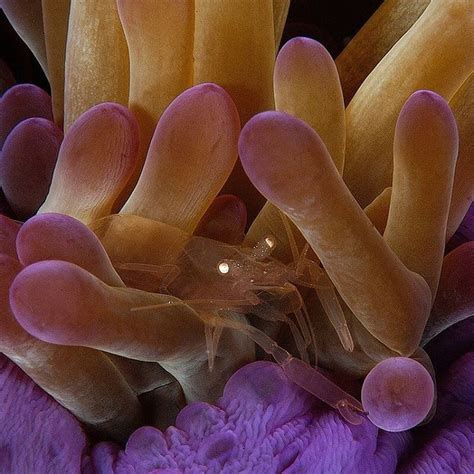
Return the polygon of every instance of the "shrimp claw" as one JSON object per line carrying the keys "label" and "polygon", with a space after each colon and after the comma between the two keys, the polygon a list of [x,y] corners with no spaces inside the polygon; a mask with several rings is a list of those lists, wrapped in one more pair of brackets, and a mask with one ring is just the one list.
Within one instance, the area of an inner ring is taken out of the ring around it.
{"label": "shrimp claw", "polygon": [[214,319],[213,323],[238,330],[244,333],[257,344],[267,353],[273,356],[274,360],[278,363],[288,378],[293,382],[328,405],[336,409],[345,420],[353,425],[357,425],[363,422],[365,412],[361,403],[355,398],[343,390],[336,384],[325,376],[317,369],[312,367],[307,363],[294,357],[284,349],[279,346],[273,340],[260,330],[254,327],[238,321],[223,318],[221,319]]}

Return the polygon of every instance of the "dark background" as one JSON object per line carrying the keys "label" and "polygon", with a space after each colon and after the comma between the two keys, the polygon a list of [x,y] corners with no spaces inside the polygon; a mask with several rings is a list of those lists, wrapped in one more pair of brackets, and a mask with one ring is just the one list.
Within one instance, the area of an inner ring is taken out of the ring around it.
{"label": "dark background", "polygon": [[[306,36],[319,40],[335,58],[351,38],[372,14],[383,0],[292,0],[286,28],[282,40],[282,44],[294,36]],[[34,83],[49,91],[49,86],[36,60],[9,24],[3,12],[0,9],[0,58],[8,64],[17,82],[22,83],[27,82]]]}

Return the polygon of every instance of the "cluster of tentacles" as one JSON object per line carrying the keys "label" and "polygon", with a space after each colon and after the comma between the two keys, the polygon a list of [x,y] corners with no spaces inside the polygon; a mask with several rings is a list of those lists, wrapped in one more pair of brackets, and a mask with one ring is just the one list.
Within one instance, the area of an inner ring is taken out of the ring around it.
{"label": "cluster of tentacles", "polygon": [[[251,16],[242,13],[235,1],[221,8],[211,1],[181,2],[144,2],[137,10],[130,1],[72,2],[55,9],[43,1],[43,37],[22,18],[18,2],[1,2],[12,22],[19,24],[49,73],[54,100],[34,85],[15,85],[3,95],[0,105],[0,181],[10,217],[0,217],[0,351],[87,426],[92,434],[122,442],[144,423],[156,426],[136,431],[122,454],[114,444],[99,444],[87,455],[81,432],[69,417],[77,444],[71,462],[102,471],[138,466],[145,472],[156,469],[234,472],[240,469],[301,472],[320,457],[322,431],[328,429],[338,439],[365,439],[359,445],[334,451],[315,469],[344,469],[360,456],[372,473],[404,456],[409,470],[410,454],[411,434],[378,434],[379,452],[373,453],[378,427],[396,433],[426,422],[444,428],[445,413],[460,400],[460,419],[468,413],[469,390],[450,398],[452,381],[472,375],[472,356],[466,354],[446,372],[436,401],[437,370],[444,374],[437,350],[446,340],[441,333],[456,323],[472,329],[474,244],[458,244],[462,234],[469,239],[474,180],[472,113],[474,57],[459,45],[469,40],[474,25],[467,1],[419,3],[404,11],[397,1],[386,2],[335,63],[322,45],[306,38],[293,38],[274,56],[289,2],[256,2]],[[3,388],[18,378],[25,390],[37,390],[2,360]],[[69,16],[66,47],[51,32]],[[5,466],[17,464],[14,436],[5,449]],[[350,72],[363,55],[365,76]],[[388,45],[377,41],[389,25],[392,30]],[[228,28],[231,24],[243,34],[237,45]],[[280,367],[267,362],[246,363],[271,355]],[[448,19],[458,26],[440,33]],[[318,403],[318,399],[339,410],[341,416]],[[398,19],[394,26],[387,22],[387,11]],[[41,398],[61,418],[65,413]],[[235,64],[246,65],[246,74],[235,70]]]}

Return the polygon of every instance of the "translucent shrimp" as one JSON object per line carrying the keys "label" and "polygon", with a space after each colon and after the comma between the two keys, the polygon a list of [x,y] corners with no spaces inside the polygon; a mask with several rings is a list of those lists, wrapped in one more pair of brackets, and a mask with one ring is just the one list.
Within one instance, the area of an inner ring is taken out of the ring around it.
{"label": "translucent shrimp", "polygon": [[[291,282],[298,284],[302,281],[304,286],[315,287],[316,275],[309,275],[309,267],[315,263],[306,258],[307,249],[303,249],[303,257],[298,260],[294,268],[271,258],[271,253],[277,242],[273,236],[267,236],[252,248],[244,249],[201,237],[190,237],[181,254],[173,264],[156,267],[152,265],[134,264],[117,265],[117,269],[126,282],[128,275],[151,291],[153,286],[183,300],[165,304],[185,304],[194,308],[205,325],[205,335],[209,367],[211,371],[217,353],[220,336],[224,328],[234,329],[244,334],[276,360],[289,379],[327,404],[337,409],[346,420],[353,424],[361,423],[364,411],[360,402],[343,390],[308,363],[307,347],[314,342],[314,330],[308,317],[299,291]],[[289,325],[302,360],[295,358],[262,331],[242,320],[242,316],[250,313],[269,321],[281,321]],[[132,311],[150,310],[159,306],[136,307]],[[287,315],[295,314],[297,324]]]}
{"label": "translucent shrimp", "polygon": [[[277,241],[271,236],[265,237],[252,248],[240,248],[202,237],[193,236],[188,239],[181,254],[172,264],[157,266],[148,264],[128,263],[115,265],[117,270],[128,286],[132,286],[152,292],[168,293],[182,300],[201,314],[211,314],[218,316],[225,311],[231,310],[242,315],[251,314],[268,321],[277,321],[285,323],[289,326],[300,356],[303,360],[309,362],[308,348],[311,348],[316,360],[316,346],[314,332],[298,290],[290,281],[294,274],[291,268],[270,257]],[[206,326],[206,340],[209,359],[209,367],[212,368],[222,330],[215,325]],[[295,320],[288,315],[294,314]]]}

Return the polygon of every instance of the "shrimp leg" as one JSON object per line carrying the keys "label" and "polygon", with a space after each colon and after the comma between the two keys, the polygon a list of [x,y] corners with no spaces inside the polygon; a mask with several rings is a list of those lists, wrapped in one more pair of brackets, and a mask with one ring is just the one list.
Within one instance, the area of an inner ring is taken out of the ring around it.
{"label": "shrimp leg", "polygon": [[[354,343],[346,321],[345,316],[333,285],[323,286],[314,284],[314,289],[316,292],[319,300],[328,318],[338,335],[340,342],[346,351],[351,352],[354,350]],[[322,278],[330,283],[331,283],[329,278],[325,273]],[[312,266],[309,266],[310,275],[313,275]],[[319,275],[317,278],[320,279]]]}
{"label": "shrimp leg", "polygon": [[205,322],[204,326],[206,346],[206,351],[208,360],[208,364],[209,372],[212,372],[214,368],[214,364],[223,327],[219,326],[217,327]]}
{"label": "shrimp leg", "polygon": [[[180,300],[171,300],[161,303],[136,307],[132,308],[131,312],[154,310],[165,308],[171,305],[176,306],[190,307],[197,310],[200,306],[205,308],[207,306],[212,307],[213,304],[219,304],[224,307],[231,307],[234,305],[245,304],[247,301],[206,300],[188,300],[184,301]],[[200,318],[204,321],[204,330],[209,372],[212,372],[214,367],[214,363],[222,331],[222,327],[215,327],[207,322],[209,318],[205,316]]]}
{"label": "shrimp leg", "polygon": [[350,423],[356,425],[362,422],[361,414],[365,413],[361,403],[356,399],[345,392],[333,382],[327,378],[319,371],[303,361],[290,356],[281,366],[288,378],[301,387],[327,404],[337,409],[343,418]]}
{"label": "shrimp leg", "polygon": [[322,373],[305,362],[293,357],[284,349],[279,346],[263,332],[253,326],[247,325],[238,321],[220,318],[213,321],[213,324],[231,328],[238,330],[246,335],[257,344],[267,353],[273,356],[274,360],[280,365],[286,376],[296,384],[325,403],[338,410],[341,416],[347,421],[352,424],[360,424],[363,420],[361,415],[365,413],[361,403],[351,395],[347,393],[326,377]]}
{"label": "shrimp leg", "polygon": [[304,361],[308,362],[309,360],[308,354],[306,349],[308,344],[308,342],[304,336],[300,331],[295,323],[285,314],[272,308],[269,304],[264,304],[261,306],[257,306],[252,309],[252,313],[261,318],[268,321],[272,321],[276,320],[281,321],[289,325],[290,330],[295,342],[300,356]]}
{"label": "shrimp leg", "polygon": [[[316,290],[317,293],[319,276],[316,272],[321,272],[319,268],[312,261],[313,265],[309,265],[310,261],[306,256],[310,245],[306,242],[300,254],[299,253],[294,235],[288,218],[284,213],[279,210],[279,214],[283,222],[292,253],[294,259],[296,263],[296,275],[299,276],[304,272],[304,268],[308,267],[310,271],[310,278],[311,282],[310,286]],[[295,312],[296,317],[304,333],[304,325],[310,330],[310,339],[313,349],[315,357],[315,365],[317,362],[317,344],[313,326],[309,315],[302,301],[303,312]]]}

